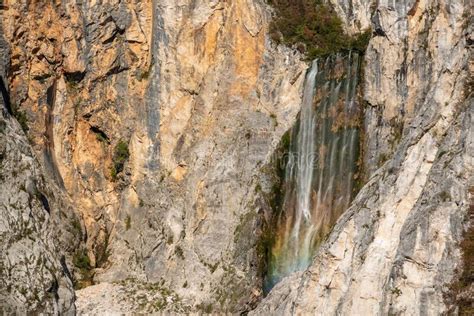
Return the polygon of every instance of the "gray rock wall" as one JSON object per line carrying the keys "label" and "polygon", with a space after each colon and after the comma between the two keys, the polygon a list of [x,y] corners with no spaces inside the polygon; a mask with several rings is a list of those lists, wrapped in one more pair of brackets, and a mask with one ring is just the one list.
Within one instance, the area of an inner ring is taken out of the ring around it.
{"label": "gray rock wall", "polygon": [[7,113],[2,100],[0,112],[0,277],[0,311],[4,314],[44,313],[49,314],[73,314],[75,310],[75,295],[72,282],[72,277],[68,267],[70,255],[78,244],[82,234],[81,228],[73,225],[79,222],[68,201],[62,194],[45,176],[19,124]]}

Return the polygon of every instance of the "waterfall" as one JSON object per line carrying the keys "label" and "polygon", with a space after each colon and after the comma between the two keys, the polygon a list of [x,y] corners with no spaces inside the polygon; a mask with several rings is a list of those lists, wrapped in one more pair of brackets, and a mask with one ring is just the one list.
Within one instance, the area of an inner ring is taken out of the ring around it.
{"label": "waterfall", "polygon": [[312,179],[313,174],[312,170],[314,161],[313,160],[315,129],[315,118],[314,107],[312,106],[314,97],[316,75],[318,70],[317,60],[315,60],[307,76],[304,89],[303,101],[300,122],[300,131],[298,134],[297,145],[298,159],[297,178],[296,176],[297,183],[298,211],[298,223],[301,223],[301,215],[303,215],[305,220],[309,220],[311,216],[310,211],[310,198]]}
{"label": "waterfall", "polygon": [[329,57],[323,60],[314,60],[307,73],[304,87],[301,111],[297,122],[290,132],[290,142],[282,188],[285,192],[281,209],[276,218],[274,236],[265,284],[267,291],[282,278],[293,272],[306,269],[310,265],[315,251],[323,238],[327,235],[337,219],[348,207],[354,195],[354,184],[356,180],[359,144],[360,110],[356,100],[359,71],[359,55],[354,53]]}

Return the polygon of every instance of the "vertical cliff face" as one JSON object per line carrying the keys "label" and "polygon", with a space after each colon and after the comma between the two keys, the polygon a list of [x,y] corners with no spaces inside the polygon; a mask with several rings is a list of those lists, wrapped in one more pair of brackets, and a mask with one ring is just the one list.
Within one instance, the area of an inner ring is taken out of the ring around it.
{"label": "vertical cliff face", "polygon": [[[44,313],[48,314],[75,313],[75,296],[71,272],[67,266],[71,266],[69,258],[81,241],[82,233],[80,223],[68,198],[53,182],[44,171],[37,159],[24,132],[12,113],[17,114],[9,94],[7,75],[10,69],[10,45],[4,34],[6,25],[2,10],[0,23],[0,177],[0,310],[5,314]],[[7,8],[2,4],[0,10]]]}
{"label": "vertical cliff face", "polygon": [[[262,296],[261,229],[270,212],[268,197],[273,179],[268,167],[283,134],[293,126],[301,107],[306,67],[299,53],[271,42],[267,35],[272,12],[264,0],[182,0],[106,1],[12,1],[0,5],[0,73],[10,100],[0,118],[0,308],[25,305],[30,312],[73,312],[75,299],[71,279],[78,278],[96,284],[76,292],[79,312],[240,312],[254,308]],[[472,30],[468,1],[388,0],[371,1],[330,0],[350,35],[371,27],[374,33],[364,58],[362,83],[364,120],[363,158],[366,184],[323,243],[306,272],[294,274],[280,282],[254,312],[263,313],[421,314],[446,312],[450,306],[449,286],[457,276],[452,266],[462,269],[459,245],[464,230],[472,181],[473,123],[471,63]]]}
{"label": "vertical cliff face", "polygon": [[[370,19],[374,33],[365,56],[364,91],[365,107],[365,162],[368,182],[336,225],[313,259],[313,264],[304,273],[294,274],[277,285],[257,309],[256,314],[318,313],[365,314],[409,314],[442,313],[452,308],[450,286],[462,268],[461,251],[458,246],[464,230],[469,226],[467,214],[471,201],[469,190],[473,183],[472,78],[469,77],[472,39],[472,25],[469,19],[470,5],[462,1],[379,1]],[[350,29],[369,20],[365,6],[359,6],[356,1],[335,3]]]}
{"label": "vertical cliff face", "polygon": [[102,265],[106,245],[113,228],[119,203],[120,191],[129,183],[130,173],[128,168],[119,176],[112,175],[114,150],[120,141],[128,144],[139,116],[144,108],[143,103],[147,82],[145,78],[151,63],[150,45],[152,20],[151,3],[110,1],[104,3],[67,1],[63,2],[48,1],[31,3],[21,2],[10,3],[3,12],[4,37],[8,40],[11,52],[10,66],[8,74],[12,105],[25,117],[29,138],[37,155],[45,169],[55,180],[56,184],[69,194],[87,228],[87,243],[92,266]]}
{"label": "vertical cliff face", "polygon": [[0,309],[6,314],[47,313],[75,312],[75,297],[71,274],[67,266],[67,258],[81,242],[81,227],[68,199],[44,174],[20,126],[7,111],[5,105],[9,97],[5,93],[1,99],[0,122],[0,275]]}
{"label": "vertical cliff face", "polygon": [[129,299],[116,300],[131,310],[247,310],[261,294],[261,282],[255,245],[258,234],[255,188],[262,166],[266,163],[282,135],[294,122],[300,103],[300,93],[306,66],[297,54],[283,47],[276,48],[266,38],[270,13],[263,1],[229,1],[107,1],[97,2],[53,1],[33,3],[10,3],[2,9],[3,35],[11,52],[7,77],[13,107],[26,124],[28,137],[43,168],[53,182],[71,198],[73,206],[85,225],[85,246],[93,273],[95,282],[124,282],[128,285],[101,285],[79,292],[79,297],[90,303],[89,292],[105,291],[115,293],[136,287],[150,295],[162,292],[163,304],[158,306],[151,299],[140,307],[137,299],[129,292]]}
{"label": "vertical cliff face", "polygon": [[[135,279],[134,283],[148,282],[170,291],[180,298],[182,310],[244,311],[252,306],[261,294],[261,279],[257,270],[258,260],[255,246],[258,236],[257,213],[255,189],[262,166],[266,163],[282,135],[290,126],[299,110],[301,85],[303,81],[305,66],[294,53],[282,47],[276,49],[265,37],[270,15],[263,2],[244,1],[222,2],[188,2],[179,4],[155,3],[153,37],[154,65],[151,72],[146,105],[146,125],[142,123],[132,137],[132,163],[136,168],[132,176],[132,186],[124,192],[123,206],[120,211],[110,260],[113,264],[97,278],[102,281]],[[178,305],[168,304],[173,309]]]}

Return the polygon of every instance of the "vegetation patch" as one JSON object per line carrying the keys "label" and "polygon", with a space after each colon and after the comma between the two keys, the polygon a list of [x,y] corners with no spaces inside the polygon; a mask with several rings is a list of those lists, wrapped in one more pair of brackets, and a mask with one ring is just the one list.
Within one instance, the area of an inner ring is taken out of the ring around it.
{"label": "vegetation patch", "polygon": [[140,309],[140,314],[154,314],[159,312],[167,314],[182,314],[187,315],[191,310],[191,306],[185,304],[177,293],[168,285],[167,285],[163,279],[156,283],[144,283],[135,279],[128,279],[118,282],[122,287],[123,293],[128,301],[136,303]]}
{"label": "vegetation patch", "polygon": [[118,174],[122,172],[126,161],[128,160],[130,153],[129,155],[129,150],[128,145],[125,141],[121,140],[120,140],[116,146],[114,151],[113,160],[113,164],[111,168],[111,176],[113,180],[117,180]]}
{"label": "vegetation patch", "polygon": [[73,259],[74,266],[81,270],[86,269],[91,269],[90,260],[85,249],[80,249],[74,254]]}
{"label": "vegetation patch", "polygon": [[[458,308],[458,315],[474,315],[474,296],[472,292],[472,285],[474,282],[474,265],[472,264],[474,261],[474,199],[471,199],[471,201],[467,215],[468,229],[464,232],[462,241],[459,245],[462,253],[462,270],[458,272],[458,276],[450,286],[450,297],[447,298],[454,302],[454,306]],[[474,195],[474,187],[470,187],[469,191],[471,195]]]}
{"label": "vegetation patch", "polygon": [[402,291],[397,287],[396,287],[391,290],[392,294],[396,295],[397,297],[401,295],[402,293]]}
{"label": "vegetation patch", "polygon": [[326,4],[321,0],[269,0],[269,4],[273,6],[275,10],[275,16],[270,26],[270,36],[277,43],[295,47],[301,52],[305,54],[307,58],[311,60],[320,57],[324,57],[345,50],[354,50],[364,53],[372,34],[370,29],[356,36],[350,36],[345,33],[341,19],[337,15],[333,8]]}
{"label": "vegetation patch", "polygon": [[387,153],[380,153],[380,155],[378,157],[377,167],[379,168],[385,164],[389,159],[389,157]]}
{"label": "vegetation patch", "polygon": [[102,243],[98,243],[95,248],[96,263],[96,267],[104,267],[107,262],[110,255],[109,244],[110,233],[109,233],[106,228],[104,236],[104,239]]}
{"label": "vegetation patch", "polygon": [[183,250],[180,246],[176,246],[175,250],[175,254],[182,260],[184,260],[184,254]]}
{"label": "vegetation patch", "polygon": [[19,123],[22,129],[25,133],[29,130],[28,123],[28,119],[25,111],[20,111],[18,107],[14,104],[12,104],[12,113],[13,115]]}
{"label": "vegetation patch", "polygon": [[73,258],[73,265],[79,270],[80,274],[80,279],[75,279],[74,285],[76,289],[80,289],[89,286],[93,284],[93,270],[87,252],[86,248],[80,248],[74,253]]}
{"label": "vegetation patch", "polygon": [[82,227],[79,218],[75,215],[73,215],[70,222],[71,231],[70,231],[77,239],[81,239],[82,237]]}
{"label": "vegetation patch", "polygon": [[127,231],[131,228],[131,219],[130,215],[127,215],[125,219],[125,227]]}

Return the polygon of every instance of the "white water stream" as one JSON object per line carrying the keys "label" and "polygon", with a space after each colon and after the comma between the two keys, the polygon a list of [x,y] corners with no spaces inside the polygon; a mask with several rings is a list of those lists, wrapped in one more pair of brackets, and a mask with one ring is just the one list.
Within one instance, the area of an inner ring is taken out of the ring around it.
{"label": "white water stream", "polygon": [[359,56],[353,53],[343,56],[332,56],[324,60],[315,60],[307,72],[299,121],[292,130],[290,144],[288,161],[286,166],[284,184],[285,194],[277,224],[267,278],[267,287],[271,287],[283,277],[293,272],[307,268],[310,264],[314,253],[321,240],[330,230],[339,216],[347,209],[354,194],[355,175],[357,170],[359,139],[359,110],[356,100],[359,70]]}

